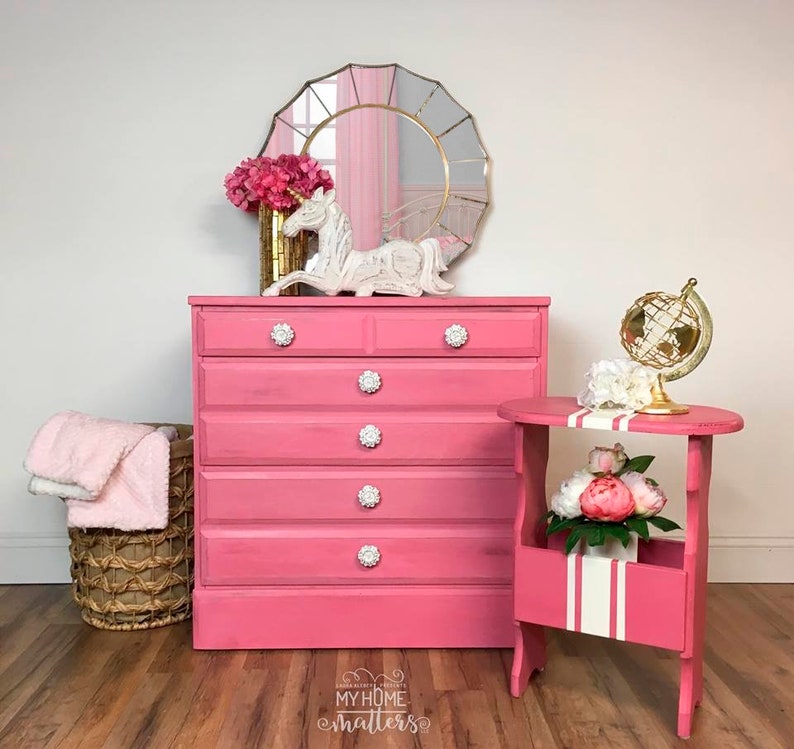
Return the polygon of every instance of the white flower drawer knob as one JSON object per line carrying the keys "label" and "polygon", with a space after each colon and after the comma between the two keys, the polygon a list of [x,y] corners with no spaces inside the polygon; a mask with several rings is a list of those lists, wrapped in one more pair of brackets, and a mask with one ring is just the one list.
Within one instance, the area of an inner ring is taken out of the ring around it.
{"label": "white flower drawer knob", "polygon": [[379,489],[372,485],[365,485],[358,491],[358,500],[361,505],[366,508],[373,508],[379,503],[381,498]]}
{"label": "white flower drawer knob", "polygon": [[376,392],[381,388],[382,382],[380,375],[376,372],[371,370],[366,370],[361,373],[358,379],[358,384],[359,388],[362,392],[371,394]]}
{"label": "white flower drawer knob", "polygon": [[368,424],[360,429],[359,434],[360,443],[367,448],[375,448],[381,441],[382,434],[380,429],[374,425]]}
{"label": "white flower drawer knob", "polygon": [[285,323],[276,323],[271,330],[271,339],[279,346],[285,347],[290,345],[294,341],[295,333],[289,324]]}
{"label": "white flower drawer knob", "polygon": [[359,550],[357,556],[358,560],[362,566],[369,568],[377,565],[381,558],[380,550],[374,545],[364,545]]}
{"label": "white flower drawer knob", "polygon": [[450,346],[454,348],[458,348],[464,345],[468,339],[468,332],[466,328],[459,324],[454,324],[445,329],[445,342]]}

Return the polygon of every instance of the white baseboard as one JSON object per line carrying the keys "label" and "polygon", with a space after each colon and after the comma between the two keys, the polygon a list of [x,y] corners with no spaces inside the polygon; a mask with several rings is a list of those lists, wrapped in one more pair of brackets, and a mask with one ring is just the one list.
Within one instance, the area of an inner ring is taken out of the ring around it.
{"label": "white baseboard", "polygon": [[709,582],[788,583],[794,582],[794,538],[784,537],[711,537],[710,542],[709,567]]}
{"label": "white baseboard", "polygon": [[70,570],[69,543],[68,534],[36,534],[32,533],[0,534],[0,584],[46,584],[71,582]]}
{"label": "white baseboard", "polygon": [[[790,583],[794,583],[794,538],[782,537],[714,537],[710,539],[709,582]],[[68,536],[64,534],[21,534],[0,534],[0,584],[45,584],[70,582],[68,543]]]}

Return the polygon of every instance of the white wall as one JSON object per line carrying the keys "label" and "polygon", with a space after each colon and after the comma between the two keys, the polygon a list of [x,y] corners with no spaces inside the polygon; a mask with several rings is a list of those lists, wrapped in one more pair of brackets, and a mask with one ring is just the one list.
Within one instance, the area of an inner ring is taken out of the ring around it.
{"label": "white wall", "polygon": [[[794,580],[794,517],[788,469],[794,464],[791,430],[792,331],[790,266],[794,225],[794,3],[733,0],[558,2],[500,0],[379,3],[338,0],[334,3],[200,2],[13,2],[0,2],[0,189],[2,337],[0,463],[0,581],[62,581],[68,579],[63,511],[57,499],[28,496],[21,462],[33,432],[52,412],[69,408],[120,419],[189,420],[190,412],[188,294],[257,294],[257,245],[255,224],[224,200],[223,175],[260,146],[272,115],[304,82],[349,62],[395,62],[441,81],[474,114],[492,159],[493,205],[478,246],[449,273],[460,295],[551,295],[550,393],[576,391],[590,361],[620,354],[616,326],[629,302],[647,289],[676,290],[694,274],[717,323],[712,351],[697,372],[669,388],[680,399],[731,408],[744,414],[748,428],[737,435],[716,438],[711,522],[713,579]],[[660,455],[652,473],[675,498],[669,514],[681,520],[683,442],[634,436],[626,445]],[[556,433],[550,483],[562,478],[605,433]]]}

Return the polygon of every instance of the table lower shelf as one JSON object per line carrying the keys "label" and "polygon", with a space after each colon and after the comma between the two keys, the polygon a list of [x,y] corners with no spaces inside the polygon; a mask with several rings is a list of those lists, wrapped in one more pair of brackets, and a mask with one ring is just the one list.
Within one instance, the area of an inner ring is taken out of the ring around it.
{"label": "table lower shelf", "polygon": [[521,546],[516,549],[514,612],[515,620],[681,651],[685,648],[685,629],[687,606],[687,573],[683,570],[684,542],[653,538],[649,543],[640,542],[637,563],[576,554],[566,555],[561,549]]}

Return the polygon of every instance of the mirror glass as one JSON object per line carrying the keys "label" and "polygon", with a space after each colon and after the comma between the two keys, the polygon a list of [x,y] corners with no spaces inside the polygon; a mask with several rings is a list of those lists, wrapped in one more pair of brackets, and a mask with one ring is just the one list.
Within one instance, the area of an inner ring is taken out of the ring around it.
{"label": "mirror glass", "polygon": [[439,82],[413,73],[399,65],[375,66],[351,64],[324,77],[308,81],[286,105],[276,113],[259,155],[275,157],[283,153],[308,153],[322,163],[334,179],[337,201],[352,222],[354,249],[370,250],[392,239],[438,237],[447,265],[472,245],[489,202],[488,159],[471,113],[462,108]]}

